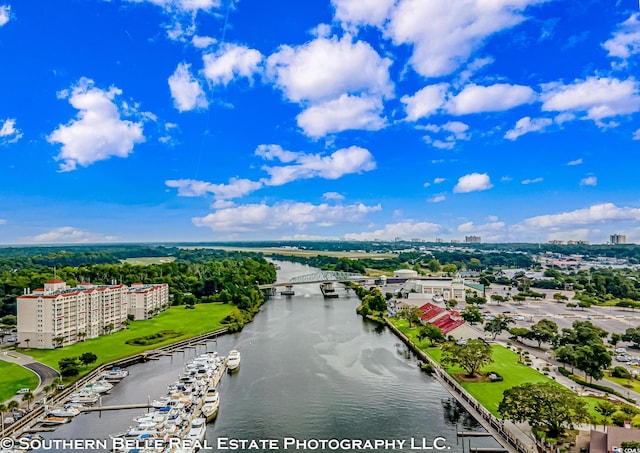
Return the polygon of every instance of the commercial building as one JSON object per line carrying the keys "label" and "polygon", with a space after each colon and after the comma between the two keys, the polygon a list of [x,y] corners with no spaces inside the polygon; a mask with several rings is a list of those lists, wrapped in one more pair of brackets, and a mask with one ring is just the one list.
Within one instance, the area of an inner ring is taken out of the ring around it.
{"label": "commercial building", "polygon": [[156,287],[153,291],[154,296],[140,296],[139,287],[120,284],[105,285],[81,284],[70,289],[64,280],[53,279],[45,283],[43,288],[32,291],[25,289],[25,294],[17,298],[17,319],[18,341],[23,346],[40,349],[51,349],[95,337],[125,328],[130,312],[130,298],[133,298],[137,308],[141,303],[152,301],[162,307],[168,306],[168,285],[145,285]]}
{"label": "commercial building", "polygon": [[465,243],[481,243],[481,237],[479,236],[472,235],[468,236],[465,236]]}

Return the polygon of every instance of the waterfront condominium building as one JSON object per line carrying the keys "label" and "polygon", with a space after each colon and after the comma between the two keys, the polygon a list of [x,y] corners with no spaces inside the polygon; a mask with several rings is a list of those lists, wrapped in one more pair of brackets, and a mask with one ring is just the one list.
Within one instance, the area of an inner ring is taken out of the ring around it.
{"label": "waterfront condominium building", "polygon": [[134,320],[148,319],[168,307],[169,301],[169,289],[168,284],[150,284],[134,283],[128,290],[127,294],[128,298],[128,313],[134,316]]}
{"label": "waterfront condominium building", "polygon": [[[23,346],[40,349],[51,349],[123,329],[128,319],[131,288],[123,284],[103,285],[81,284],[70,289],[63,280],[54,279],[45,283],[43,288],[31,291],[26,289],[24,295],[17,297],[17,319],[18,341]],[[168,291],[165,285],[153,285],[160,287],[159,292],[166,295],[166,302],[160,306],[166,307],[168,303]]]}
{"label": "waterfront condominium building", "polygon": [[611,235],[610,236],[610,241],[609,239],[610,244],[615,245],[626,244],[626,235],[620,234],[613,234]]}

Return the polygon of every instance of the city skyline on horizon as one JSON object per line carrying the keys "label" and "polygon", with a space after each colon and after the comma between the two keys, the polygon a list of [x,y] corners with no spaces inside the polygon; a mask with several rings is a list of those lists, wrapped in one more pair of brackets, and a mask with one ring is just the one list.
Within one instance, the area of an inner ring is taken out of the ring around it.
{"label": "city skyline on horizon", "polygon": [[255,0],[75,0],[61,4],[0,0],[0,42],[6,69],[0,76],[0,246],[98,243],[217,242],[283,240],[377,240],[481,237],[483,243],[542,243],[575,240],[606,244],[612,234],[625,234],[627,243],[640,243],[640,209],[635,172],[640,144],[640,82],[636,76],[640,52],[640,14],[638,2],[622,0],[612,3],[548,0],[473,0],[421,2],[417,0],[312,0],[303,4],[289,0],[274,6]]}

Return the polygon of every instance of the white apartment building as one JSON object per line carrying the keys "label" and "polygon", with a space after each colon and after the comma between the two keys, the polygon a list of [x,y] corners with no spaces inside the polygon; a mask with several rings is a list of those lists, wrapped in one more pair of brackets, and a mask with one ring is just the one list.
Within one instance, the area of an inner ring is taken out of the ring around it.
{"label": "white apartment building", "polygon": [[129,314],[133,315],[135,320],[149,319],[159,312],[167,308],[169,301],[169,289],[168,284],[150,284],[134,283],[128,290],[127,294],[128,300],[128,309]]}
{"label": "white apartment building", "polygon": [[462,302],[466,300],[466,287],[463,279],[459,278],[433,277],[408,280],[404,286],[405,297],[409,299],[431,299],[435,296],[439,296],[446,300],[454,299]]}
{"label": "white apartment building", "polygon": [[[125,285],[102,285],[82,284],[70,289],[63,280],[54,279],[45,283],[44,288],[32,291],[26,290],[24,295],[17,297],[17,320],[18,342],[23,346],[40,349],[48,349],[73,344],[80,341],[123,329],[125,327],[129,312],[130,288]],[[165,307],[168,302],[168,288],[164,285],[154,285],[161,287],[158,291],[166,295]]]}

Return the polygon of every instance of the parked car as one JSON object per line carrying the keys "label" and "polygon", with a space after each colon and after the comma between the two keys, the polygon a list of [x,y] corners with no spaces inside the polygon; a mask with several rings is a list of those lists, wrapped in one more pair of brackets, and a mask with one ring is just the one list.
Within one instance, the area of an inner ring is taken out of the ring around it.
{"label": "parked car", "polygon": [[25,394],[30,392],[32,391],[28,388],[23,388],[19,390],[15,393],[18,394]]}

